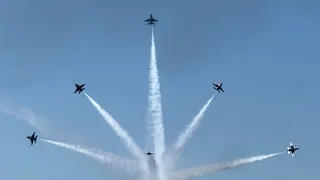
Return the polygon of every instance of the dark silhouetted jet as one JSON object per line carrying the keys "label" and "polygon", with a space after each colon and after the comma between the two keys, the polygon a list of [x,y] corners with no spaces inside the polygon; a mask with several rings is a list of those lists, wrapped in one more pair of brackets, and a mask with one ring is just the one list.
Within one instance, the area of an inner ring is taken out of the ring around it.
{"label": "dark silhouetted jet", "polygon": [[222,88],[222,82],[218,84],[213,83],[214,87],[212,88],[216,89],[220,94],[220,91],[224,92],[224,90]]}
{"label": "dark silhouetted jet", "polygon": [[154,19],[152,15],[153,14],[150,14],[150,18],[149,18],[145,20],[144,21],[144,22],[148,22],[147,25],[155,25],[154,21],[155,22],[158,22],[158,20]]}
{"label": "dark silhouetted jet", "polygon": [[82,88],[85,86],[85,84],[79,85],[80,84],[75,84],[76,88],[76,91],[75,89],[74,93],[78,92],[79,95],[84,89],[85,91],[85,88]]}
{"label": "dark silhouetted jet", "polygon": [[33,132],[32,136],[28,136],[25,138],[27,138],[31,141],[31,145],[33,145],[33,141],[35,144],[37,140],[37,134],[35,137],[35,132]]}
{"label": "dark silhouetted jet", "polygon": [[288,154],[289,154],[293,155],[291,156],[294,157],[295,150],[296,151],[300,149],[300,147],[294,147],[291,141],[290,143],[290,147],[287,147]]}
{"label": "dark silhouetted jet", "polygon": [[148,156],[153,155],[155,153],[151,153],[150,151],[146,153]]}

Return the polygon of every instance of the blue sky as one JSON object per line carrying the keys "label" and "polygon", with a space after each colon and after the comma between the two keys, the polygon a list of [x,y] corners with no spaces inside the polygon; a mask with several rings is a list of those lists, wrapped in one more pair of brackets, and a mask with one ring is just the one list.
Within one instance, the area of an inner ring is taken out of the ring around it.
{"label": "blue sky", "polygon": [[[296,179],[317,177],[316,169],[319,159],[315,150],[320,148],[318,144],[319,94],[319,29],[319,2],[310,0],[280,1],[254,1],[250,0],[197,2],[193,1],[103,1],[97,0],[39,1],[5,0],[0,2],[0,53],[2,61],[0,74],[1,88],[1,107],[14,109],[25,108],[46,119],[38,119],[46,128],[46,132],[38,133],[41,137],[56,140],[61,140],[101,149],[126,157],[131,157],[123,144],[90,103],[84,95],[75,95],[73,82],[86,83],[86,92],[114,116],[144,150],[148,150],[150,144],[146,129],[146,123],[148,84],[148,64],[150,53],[151,28],[146,26],[143,22],[151,12],[159,21],[155,28],[155,35],[160,74],[166,142],[168,146],[175,140],[179,133],[212,95],[212,82],[223,81],[225,92],[215,97],[198,130],[188,144],[182,156],[179,167],[191,167],[195,165],[236,158],[283,151],[291,140],[302,148],[293,159],[285,155],[259,163],[215,174],[208,174],[198,179],[214,179]],[[38,180],[71,179],[121,179],[125,177],[107,166],[82,155],[64,149],[41,143],[31,147],[25,137],[35,131],[33,127],[14,117],[1,113],[0,134],[3,138],[0,159],[0,179],[31,179]]]}

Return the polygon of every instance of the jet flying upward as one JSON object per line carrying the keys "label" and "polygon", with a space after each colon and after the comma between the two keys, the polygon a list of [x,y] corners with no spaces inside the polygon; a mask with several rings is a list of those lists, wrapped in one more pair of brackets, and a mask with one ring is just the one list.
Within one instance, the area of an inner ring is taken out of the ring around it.
{"label": "jet flying upward", "polygon": [[155,22],[158,22],[158,20],[154,19],[152,15],[153,14],[150,14],[150,18],[149,18],[145,20],[144,21],[144,22],[148,22],[147,25],[155,25],[154,21]]}
{"label": "jet flying upward", "polygon": [[33,136],[27,136],[26,138],[30,140],[31,142],[31,147],[33,145],[33,141],[35,144],[37,140],[37,134],[36,136],[34,131],[32,135]]}
{"label": "jet flying upward", "polygon": [[290,143],[290,147],[287,147],[288,154],[289,154],[293,155],[291,156],[294,157],[295,150],[296,151],[300,149],[300,147],[294,147],[291,141]]}
{"label": "jet flying upward", "polygon": [[86,85],[84,84],[80,85],[75,83],[76,89],[74,92],[74,93],[78,92],[79,95],[83,90],[85,90],[84,86]]}
{"label": "jet flying upward", "polygon": [[222,82],[218,84],[213,83],[214,87],[212,88],[216,89],[220,94],[220,91],[224,92],[224,90],[222,88]]}
{"label": "jet flying upward", "polygon": [[150,151],[146,153],[148,156],[153,155],[155,153],[151,153]]}

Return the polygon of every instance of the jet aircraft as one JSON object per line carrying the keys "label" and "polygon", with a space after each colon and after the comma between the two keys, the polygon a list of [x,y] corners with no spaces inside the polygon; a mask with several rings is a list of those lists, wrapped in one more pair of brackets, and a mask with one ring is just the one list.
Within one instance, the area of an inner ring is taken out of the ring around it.
{"label": "jet aircraft", "polygon": [[35,144],[37,140],[37,134],[36,136],[34,131],[32,135],[33,136],[29,136],[25,137],[28,138],[31,142],[31,147],[33,145],[33,141]]}
{"label": "jet aircraft", "polygon": [[218,84],[213,83],[214,87],[212,88],[216,89],[220,94],[220,91],[224,92],[224,90],[222,88],[222,82]]}
{"label": "jet aircraft", "polygon": [[148,156],[153,155],[155,153],[151,153],[150,151],[146,153]]}
{"label": "jet aircraft", "polygon": [[287,147],[288,154],[289,154],[293,155],[291,156],[294,157],[295,150],[296,151],[300,149],[300,147],[294,147],[291,141],[290,143],[290,147]]}
{"label": "jet aircraft", "polygon": [[155,25],[154,21],[155,22],[158,22],[158,20],[154,19],[152,15],[153,14],[150,14],[150,18],[149,18],[145,20],[144,21],[144,22],[148,22],[147,25]]}
{"label": "jet aircraft", "polygon": [[85,84],[80,85],[75,83],[76,89],[74,92],[74,93],[78,92],[79,95],[84,89],[85,91],[85,88],[82,88],[85,86]]}

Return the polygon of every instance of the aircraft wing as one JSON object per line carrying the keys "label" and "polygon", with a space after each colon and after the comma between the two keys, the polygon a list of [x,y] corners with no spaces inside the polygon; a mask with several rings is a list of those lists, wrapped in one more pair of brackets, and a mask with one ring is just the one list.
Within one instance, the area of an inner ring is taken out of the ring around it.
{"label": "aircraft wing", "polygon": [[86,85],[84,84],[80,85],[81,88]]}
{"label": "aircraft wing", "polygon": [[150,22],[151,21],[150,17],[149,19],[144,20],[144,22]]}
{"label": "aircraft wing", "polygon": [[223,92],[225,91],[221,88],[219,89]]}
{"label": "aircraft wing", "polygon": [[157,22],[159,20],[153,19],[154,22]]}
{"label": "aircraft wing", "polygon": [[214,83],[212,84],[217,87],[218,87],[218,85]]}
{"label": "aircraft wing", "polygon": [[28,138],[30,141],[31,139],[31,137],[29,136],[25,137]]}

